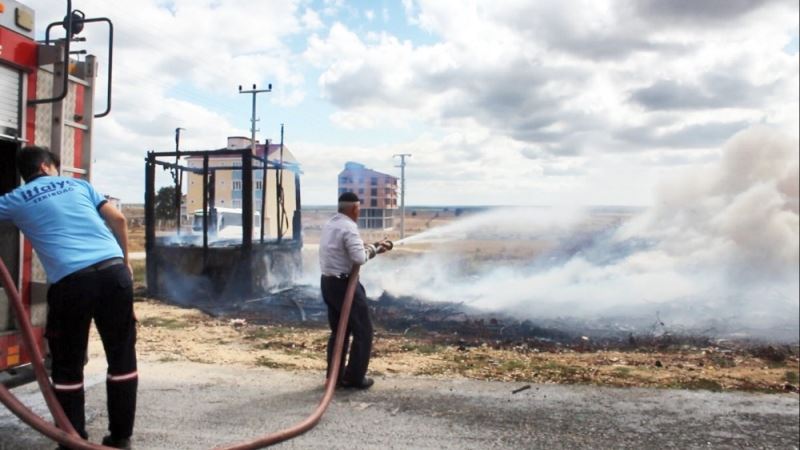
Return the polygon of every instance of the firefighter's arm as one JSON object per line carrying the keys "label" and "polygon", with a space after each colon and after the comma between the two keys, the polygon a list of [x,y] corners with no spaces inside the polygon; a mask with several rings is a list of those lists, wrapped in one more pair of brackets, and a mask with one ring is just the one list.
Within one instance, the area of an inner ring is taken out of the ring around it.
{"label": "firefighter's arm", "polygon": [[356,229],[346,229],[343,234],[344,245],[354,265],[361,265],[365,263],[370,259],[375,256],[375,249],[370,245],[365,245],[358,233]]}
{"label": "firefighter's arm", "polygon": [[124,262],[128,267],[132,277],[133,276],[132,269],[129,262],[128,255],[128,239],[127,220],[123,214],[109,202],[105,202],[99,209],[99,213],[111,230],[123,253]]}

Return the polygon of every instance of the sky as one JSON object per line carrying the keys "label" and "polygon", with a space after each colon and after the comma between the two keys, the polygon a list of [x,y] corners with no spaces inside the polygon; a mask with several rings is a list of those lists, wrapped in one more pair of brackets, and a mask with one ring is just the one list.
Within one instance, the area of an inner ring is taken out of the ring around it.
{"label": "sky", "polygon": [[[111,115],[95,122],[93,182],[101,191],[130,203],[143,203],[144,159],[148,150],[173,150],[175,127],[182,127],[181,149],[191,150],[222,148],[228,136],[250,136],[251,96],[238,94],[238,86],[274,89],[257,97],[257,139],[279,141],[281,124],[285,124],[285,143],[302,165],[302,196],[305,205],[334,205],[337,193],[337,175],[348,160],[400,177],[396,154],[410,153],[406,168],[406,205],[651,205],[658,180],[719,162],[723,144],[738,132],[759,125],[796,141],[800,135],[797,0],[526,0],[402,0],[398,1],[288,0],[137,0],[74,0],[72,5],[90,17],[108,17],[114,22],[113,95]],[[37,14],[37,36],[42,37],[47,23],[64,18],[65,2],[53,0],[25,1]],[[97,23],[82,32],[88,42],[77,45],[97,55],[105,74],[107,31]],[[106,108],[104,89],[98,89],[96,108]],[[159,182],[167,183],[170,177],[160,173]]]}

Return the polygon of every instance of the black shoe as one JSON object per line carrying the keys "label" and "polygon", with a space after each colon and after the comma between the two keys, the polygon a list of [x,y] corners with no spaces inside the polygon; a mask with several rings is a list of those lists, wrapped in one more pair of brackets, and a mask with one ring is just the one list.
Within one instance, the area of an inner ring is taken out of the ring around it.
{"label": "black shoe", "polygon": [[374,384],[374,380],[368,377],[364,377],[361,381],[357,383],[351,382],[347,380],[342,379],[338,385],[339,386],[344,388],[348,388],[364,390],[370,388]]}
{"label": "black shoe", "polygon": [[110,435],[106,435],[102,440],[102,445],[109,447],[111,447],[120,449],[124,449],[131,450],[130,438],[115,438]]}

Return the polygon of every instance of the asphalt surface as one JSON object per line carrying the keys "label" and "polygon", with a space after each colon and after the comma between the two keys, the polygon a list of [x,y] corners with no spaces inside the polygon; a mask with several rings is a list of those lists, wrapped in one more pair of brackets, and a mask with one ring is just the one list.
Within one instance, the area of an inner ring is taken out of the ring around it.
{"label": "asphalt surface", "polygon": [[[706,391],[604,388],[589,386],[533,385],[528,390],[512,393],[525,384],[463,380],[378,376],[375,386],[368,391],[339,391],[318,426],[304,435],[275,447],[306,449],[470,449],[677,448],[798,448],[800,405],[797,394],[714,393]],[[286,427],[306,417],[316,406],[322,395],[322,374],[180,362],[141,363],[140,372],[139,410],[133,443],[135,449],[206,449],[242,441]],[[106,432],[104,369],[103,361],[93,360],[87,367],[87,422],[91,440],[97,442]],[[23,449],[28,450],[53,449],[56,445],[26,427],[5,409],[0,410],[0,450]],[[34,384],[12,390],[39,414],[50,418]]]}

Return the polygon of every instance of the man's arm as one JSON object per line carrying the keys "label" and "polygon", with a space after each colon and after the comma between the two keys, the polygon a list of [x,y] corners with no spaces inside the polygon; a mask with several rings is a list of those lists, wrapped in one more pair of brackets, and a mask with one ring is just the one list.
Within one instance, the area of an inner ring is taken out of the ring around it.
{"label": "man's arm", "polygon": [[124,215],[110,203],[106,202],[100,207],[99,212],[101,216],[109,227],[123,252],[124,262],[129,268],[132,271],[128,258],[128,238],[127,221]]}
{"label": "man's arm", "polygon": [[343,232],[344,245],[353,263],[357,265],[361,265],[365,263],[370,259],[375,256],[375,248],[371,245],[365,245],[356,229],[348,229]]}

